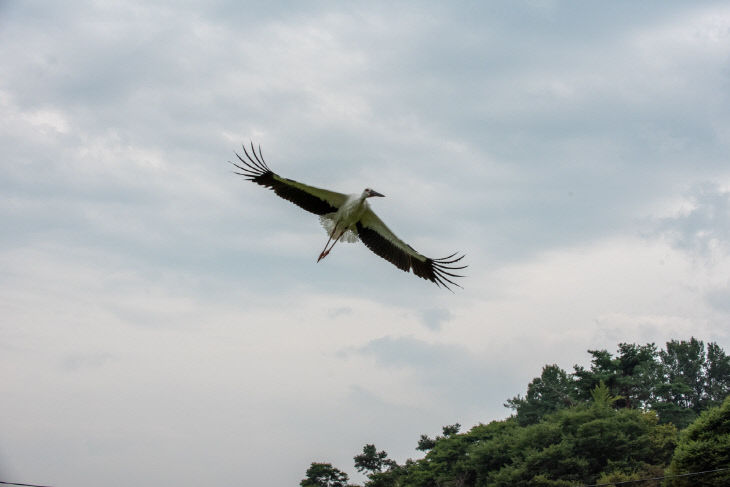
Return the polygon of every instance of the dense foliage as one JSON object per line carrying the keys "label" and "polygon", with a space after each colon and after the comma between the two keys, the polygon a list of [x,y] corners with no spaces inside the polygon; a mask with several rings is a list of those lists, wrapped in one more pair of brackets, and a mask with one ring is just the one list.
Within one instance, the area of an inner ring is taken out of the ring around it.
{"label": "dense foliage", "polygon": [[333,467],[330,463],[321,463],[313,462],[306,472],[306,477],[300,483],[300,487],[347,487],[348,475],[338,469]]}
{"label": "dense foliage", "polygon": [[[416,448],[426,453],[423,458],[398,464],[370,443],[354,459],[356,469],[368,475],[365,487],[568,486],[615,483],[724,468],[730,465],[730,398],[725,399],[730,393],[730,360],[716,343],[711,343],[705,348],[703,342],[693,339],[686,341],[670,341],[662,351],[654,345],[619,344],[616,357],[604,350],[589,350],[592,360],[590,369],[576,366],[571,374],[554,365],[544,366],[541,376],[529,383],[525,398],[518,396],[507,401],[507,406],[515,410],[515,415],[505,420],[478,425],[461,434],[459,424],[445,426],[441,435],[432,438],[422,434]],[[313,463],[301,485],[305,487],[347,486],[347,475],[327,464]],[[703,485],[730,485],[730,471],[725,470],[702,478]],[[698,485],[699,477],[674,477],[668,485]],[[646,487],[663,485],[659,479],[632,484]]]}
{"label": "dense foliage", "polygon": [[720,404],[730,391],[730,359],[716,343],[711,343],[705,348],[702,341],[692,338],[688,341],[669,341],[664,350],[658,350],[654,343],[643,345],[620,343],[615,357],[605,350],[588,350],[592,358],[590,370],[576,365],[570,374],[555,365],[545,366],[540,377],[534,379],[528,386],[525,397],[518,396],[508,400],[505,405],[515,410],[517,421],[522,425],[536,424],[546,414],[590,400],[591,392],[600,382],[604,382],[618,399],[615,407],[656,411],[661,423],[672,423],[681,429],[690,424],[703,410]]}
{"label": "dense foliage", "polygon": [[[730,466],[730,396],[718,407],[712,408],[702,413],[698,419],[682,432],[669,469],[670,474],[677,475],[686,474],[692,472],[704,472]],[[730,485],[730,470],[726,470],[703,475],[699,483],[696,478],[690,476],[673,478],[669,485],[678,487],[683,486],[706,485]]]}

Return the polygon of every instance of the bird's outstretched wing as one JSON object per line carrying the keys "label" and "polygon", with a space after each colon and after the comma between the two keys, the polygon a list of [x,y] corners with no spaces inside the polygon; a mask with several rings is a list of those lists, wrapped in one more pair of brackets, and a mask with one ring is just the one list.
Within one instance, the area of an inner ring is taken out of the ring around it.
{"label": "bird's outstretched wing", "polygon": [[228,161],[241,171],[234,172],[260,185],[273,189],[276,194],[310,212],[319,215],[335,212],[345,202],[347,195],[303,184],[293,180],[281,177],[270,170],[263,158],[260,146],[257,154],[252,143],[250,156],[246,148],[242,146],[246,159],[235,153],[241,164]]}
{"label": "bird's outstretched wing", "polygon": [[373,252],[391,263],[400,269],[406,271],[412,270],[415,275],[422,278],[433,282],[450,290],[448,283],[460,287],[461,286],[449,278],[464,277],[451,271],[467,268],[466,265],[458,266],[454,264],[460,261],[465,255],[458,256],[457,253],[438,259],[427,258],[397,237],[369,207],[356,225],[359,236],[363,243]]}

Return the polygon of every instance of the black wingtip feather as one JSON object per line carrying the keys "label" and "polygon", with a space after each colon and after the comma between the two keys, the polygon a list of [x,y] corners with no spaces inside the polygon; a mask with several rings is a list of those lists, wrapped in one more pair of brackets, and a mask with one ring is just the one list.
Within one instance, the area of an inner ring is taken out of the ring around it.
{"label": "black wingtip feather", "polygon": [[[407,272],[412,271],[416,276],[433,282],[440,287],[444,287],[453,292],[448,285],[456,286],[462,288],[462,286],[449,278],[465,277],[451,272],[468,267],[466,265],[460,266],[454,265],[465,257],[457,252],[442,258],[421,260],[397,246],[373,230],[358,223],[357,228],[359,236],[363,243],[371,250],[400,269]],[[409,247],[414,253],[413,249]]]}
{"label": "black wingtip feather", "polygon": [[460,261],[466,255],[462,255],[456,259],[448,260],[456,254],[452,254],[451,256],[440,259],[432,259],[432,266],[434,277],[440,281],[447,289],[452,290],[443,281],[447,282],[463,289],[464,287],[445,276],[456,277],[465,277],[465,276],[453,273],[448,271],[466,268],[468,266],[454,266],[450,264]]}
{"label": "black wingtip feather", "polygon": [[320,215],[337,211],[336,207],[318,196],[308,193],[300,188],[294,186],[295,182],[278,176],[269,168],[263,156],[260,145],[257,152],[251,141],[250,150],[242,143],[243,156],[234,151],[239,162],[227,161],[240,170],[233,172],[257,184],[273,190],[279,196],[310,212]]}
{"label": "black wingtip feather", "polygon": [[274,174],[267,165],[263,157],[260,146],[257,154],[251,142],[251,155],[244,144],[242,147],[245,158],[236,152],[234,153],[241,164],[231,161],[227,161],[240,170],[240,172],[234,170],[234,173],[243,176],[248,180],[267,187],[274,187],[273,178]]}

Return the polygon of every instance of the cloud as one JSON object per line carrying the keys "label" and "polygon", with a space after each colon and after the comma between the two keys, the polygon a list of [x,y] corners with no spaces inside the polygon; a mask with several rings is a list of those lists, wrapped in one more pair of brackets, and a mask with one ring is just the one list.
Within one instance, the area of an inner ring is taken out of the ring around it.
{"label": "cloud", "polygon": [[[346,469],[363,444],[373,442],[402,459],[411,456],[418,436],[459,420],[464,426],[504,416],[503,400],[521,392],[546,362],[568,367],[586,358],[586,348],[612,348],[620,341],[662,341],[700,333],[705,340],[727,340],[729,124],[725,101],[730,10],[714,2],[586,5],[540,2],[503,6],[479,2],[457,8],[437,1],[415,4],[227,3],[1,3],[0,135],[3,157],[0,185],[0,236],[0,356],[9,401],[2,417],[2,468],[20,479],[28,472],[51,484],[175,483],[233,483],[244,476],[257,485],[296,484],[312,459],[331,460]],[[340,246],[321,264],[314,261],[326,239],[315,217],[234,175],[226,161],[249,139],[261,145],[269,165],[284,176],[347,193],[371,186],[388,195],[373,207],[395,233],[425,255],[439,257],[458,250],[467,254],[464,287],[453,295],[397,269],[360,244]]]}
{"label": "cloud", "polygon": [[61,364],[63,368],[73,372],[89,368],[97,368],[103,366],[115,357],[108,353],[72,353],[62,359]]}
{"label": "cloud", "polygon": [[352,308],[348,307],[344,306],[346,307],[341,307],[333,309],[331,309],[328,313],[329,318],[333,318],[350,315],[353,311]]}
{"label": "cloud", "polygon": [[433,308],[431,309],[426,309],[421,311],[421,316],[425,326],[430,330],[437,331],[441,329],[442,323],[447,322],[452,318],[452,313],[447,309]]}
{"label": "cloud", "polygon": [[455,344],[431,343],[414,337],[404,336],[383,336],[355,349],[351,353],[373,357],[378,365],[386,369],[405,371],[414,383],[427,389],[425,395],[429,404],[439,410],[452,411],[468,421],[473,419],[475,410],[483,411],[486,406],[499,416],[499,402],[495,405],[495,397],[507,397],[514,377],[510,372],[499,367],[497,356],[479,356],[462,346]]}
{"label": "cloud", "polygon": [[711,288],[707,293],[707,301],[712,307],[722,313],[730,314],[730,280],[724,284],[719,284]]}
{"label": "cloud", "polygon": [[730,249],[730,190],[724,188],[717,183],[704,183],[694,188],[687,197],[686,202],[679,214],[663,218],[657,223],[657,231],[665,236],[675,245],[679,248],[707,256],[720,252],[727,253]]}

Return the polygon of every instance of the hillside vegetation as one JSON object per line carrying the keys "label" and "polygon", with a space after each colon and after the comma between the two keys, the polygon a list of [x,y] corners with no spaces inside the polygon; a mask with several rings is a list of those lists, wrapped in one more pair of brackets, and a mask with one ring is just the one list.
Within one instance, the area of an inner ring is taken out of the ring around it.
{"label": "hillside vegetation", "polygon": [[[541,374],[528,384],[526,394],[508,399],[505,405],[515,411],[510,418],[478,425],[461,434],[459,423],[443,427],[442,434],[433,438],[422,434],[415,448],[425,453],[424,457],[398,464],[373,445],[365,445],[362,452],[354,457],[354,467],[367,475],[366,487],[568,486],[617,484],[643,486],[730,485],[730,359],[716,343],[705,344],[694,338],[686,341],[669,341],[662,350],[651,344],[641,345],[620,343],[615,356],[605,350],[588,350],[592,361],[589,369],[576,365],[571,373],[555,365],[545,365]],[[349,487],[347,474],[328,463],[313,462],[300,483],[302,487]]]}

